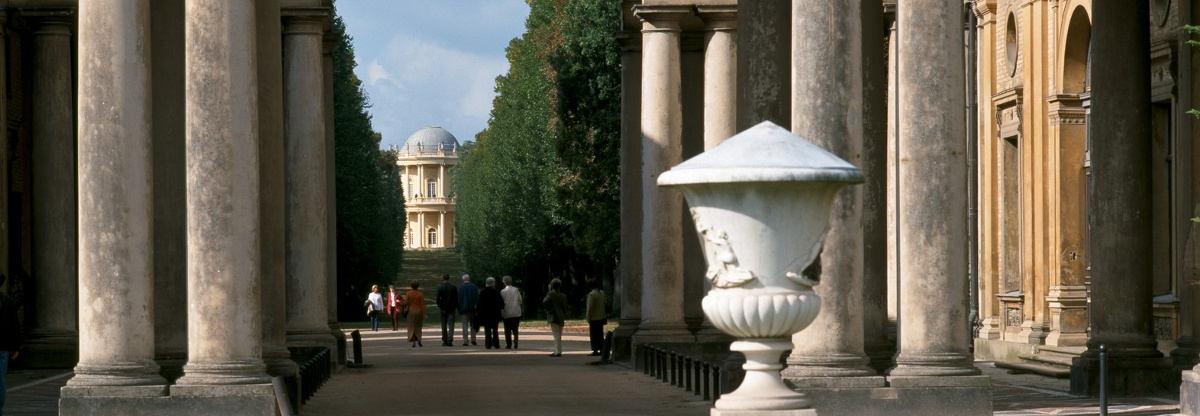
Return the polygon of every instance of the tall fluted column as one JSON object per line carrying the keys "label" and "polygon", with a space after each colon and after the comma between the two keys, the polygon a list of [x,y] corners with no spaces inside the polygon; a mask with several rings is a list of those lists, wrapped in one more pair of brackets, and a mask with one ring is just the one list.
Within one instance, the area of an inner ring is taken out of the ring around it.
{"label": "tall fluted column", "polygon": [[270,383],[262,357],[262,325],[260,283],[259,158],[258,91],[256,71],[254,0],[188,0],[185,13],[186,107],[186,149],[188,260],[188,293],[197,294],[188,298],[188,362],[183,366],[184,374],[172,388],[173,395],[208,395],[210,386]]}
{"label": "tall fluted column", "polygon": [[[859,0],[794,0],[792,4],[792,132],[856,166],[863,165],[863,126],[860,118],[864,107],[862,92],[863,39],[857,30],[862,9]],[[818,261],[824,278],[814,289],[821,299],[822,312],[811,325],[792,336],[793,349],[783,376],[803,386],[808,378],[874,376],[876,372],[867,366],[869,360],[863,351],[862,291],[863,279],[863,186],[849,186],[841,189],[834,201],[830,219],[830,228]],[[856,379],[865,386],[883,386],[882,376]]]}
{"label": "tall fluted column", "polygon": [[1089,123],[1091,174],[1091,191],[1088,196],[1089,250],[1091,278],[1090,332],[1086,351],[1073,361],[1071,391],[1075,394],[1096,394],[1099,386],[1098,362],[1099,346],[1106,345],[1109,365],[1109,392],[1131,395],[1148,394],[1169,389],[1157,380],[1169,367],[1169,360],[1158,351],[1153,331],[1152,296],[1152,221],[1151,198],[1152,180],[1149,41],[1149,6],[1147,2],[1094,2],[1092,9],[1092,61],[1108,63],[1090,68],[1091,104]]}
{"label": "tall fluted column", "polygon": [[284,24],[284,125],[286,153],[287,304],[288,346],[322,346],[336,352],[328,317],[328,237],[326,131],[323,90],[324,78],[322,55],[322,16],[296,15],[287,18]]}
{"label": "tall fluted column", "polygon": [[620,313],[619,324],[614,333],[615,338],[612,359],[616,361],[635,360],[632,339],[641,321],[642,281],[641,249],[642,245],[641,166],[641,79],[642,61],[641,52],[642,40],[639,32],[625,31],[617,34],[622,50],[621,81],[621,131],[620,164],[621,196],[620,287],[618,291],[620,303]]}
{"label": "tall fluted column", "polygon": [[740,0],[737,5],[737,83],[737,130],[742,131],[768,120],[782,126],[790,126],[791,73],[790,69],[791,9],[789,2],[772,0]]}
{"label": "tall fluted column", "polygon": [[[256,19],[261,36],[256,36],[258,86],[259,190],[260,259],[262,326],[263,357],[269,375],[290,378],[297,376],[298,366],[291,358],[286,343],[286,299],[285,250],[286,246],[285,217],[285,184],[283,124],[283,102],[281,26],[280,0],[257,0]],[[291,393],[299,393],[293,388]]]}
{"label": "tall fluted column", "polygon": [[72,75],[71,22],[65,17],[35,17],[33,34],[32,112],[31,116],[32,138],[32,192],[31,209],[32,231],[32,273],[37,282],[34,293],[34,325],[29,335],[28,356],[31,364],[38,366],[72,365],[78,342],[76,312],[78,270],[77,210],[76,160]]}
{"label": "tall fluted column", "polygon": [[689,7],[671,6],[637,6],[634,13],[643,21],[642,109],[641,114],[642,138],[642,250],[642,319],[634,341],[692,340],[685,321],[683,265],[682,195],[676,190],[656,186],[657,176],[682,161],[682,114],[680,48],[680,20],[692,11]]}
{"label": "tall fluted column", "polygon": [[697,6],[698,15],[705,21],[704,116],[704,149],[709,150],[737,133],[737,29],[736,6]]}
{"label": "tall fluted column", "polygon": [[901,51],[898,64],[899,145],[898,150],[898,212],[900,295],[899,353],[890,376],[940,376],[975,375],[981,372],[972,365],[967,326],[967,179],[966,130],[964,116],[963,21],[961,4],[932,0],[906,0],[898,3],[898,47]]}
{"label": "tall fluted column", "polygon": [[149,0],[93,0],[79,3],[79,144],[79,285],[80,355],[74,376],[61,391],[63,400],[86,400],[95,396],[160,396],[166,394],[166,382],[154,360],[153,281],[151,139],[150,64],[146,38],[149,33]]}

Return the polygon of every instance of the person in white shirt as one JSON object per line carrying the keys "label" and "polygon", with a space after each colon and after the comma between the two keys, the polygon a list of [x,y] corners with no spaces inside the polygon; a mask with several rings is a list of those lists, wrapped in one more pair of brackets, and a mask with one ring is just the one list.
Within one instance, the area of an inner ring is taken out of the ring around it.
{"label": "person in white shirt", "polygon": [[502,279],[505,287],[500,293],[504,301],[504,307],[502,313],[505,335],[506,349],[511,349],[518,348],[519,340],[519,326],[523,311],[522,307],[523,303],[523,298],[518,288],[513,285],[511,276],[505,275]]}
{"label": "person in white shirt", "polygon": [[383,297],[379,292],[379,289],[378,285],[373,285],[367,300],[364,304],[364,307],[367,307],[367,313],[371,323],[372,331],[378,331],[378,326],[379,314],[384,312],[385,308]]}

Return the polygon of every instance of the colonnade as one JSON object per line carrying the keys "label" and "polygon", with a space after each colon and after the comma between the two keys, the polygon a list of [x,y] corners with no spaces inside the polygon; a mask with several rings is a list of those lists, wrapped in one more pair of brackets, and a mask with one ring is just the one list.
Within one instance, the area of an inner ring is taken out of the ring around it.
{"label": "colonnade", "polygon": [[324,347],[336,352],[342,333],[336,322],[334,295],[332,73],[329,8],[319,0],[309,5],[281,8],[280,0],[88,0],[75,8],[19,10],[16,15],[31,26],[31,111],[31,266],[36,284],[26,310],[32,312],[28,356],[34,366],[57,351],[78,351],[75,373],[61,392],[63,414],[85,414],[99,402],[129,406],[140,398],[259,397],[256,405],[275,406],[270,377],[297,375],[288,347]]}
{"label": "colonnade", "polygon": [[[818,288],[826,310],[811,327],[795,336],[787,374],[794,378],[878,376],[865,352],[863,285],[886,288],[885,186],[886,108],[883,91],[887,77],[882,46],[884,18],[881,4],[795,1],[792,9],[778,10],[775,2],[743,1],[725,6],[637,5],[631,11],[642,23],[640,33],[624,32],[623,188],[623,260],[641,253],[640,265],[622,269],[622,326],[634,343],[691,340],[684,318],[684,305],[700,299],[685,299],[683,240],[694,236],[682,227],[683,202],[679,193],[653,185],[658,174],[681,162],[682,100],[680,73],[681,28],[690,19],[701,19],[707,37],[704,66],[704,148],[712,148],[737,129],[766,119],[789,124],[794,132],[870,171],[877,180],[865,186],[846,188],[835,205],[832,227],[821,262],[826,278]],[[966,219],[966,185],[965,122],[953,117],[905,117],[900,120],[901,153],[907,162],[901,167],[901,191],[900,246],[905,273],[901,273],[902,337],[895,375],[979,374],[970,364],[967,327],[957,324],[966,314]],[[900,6],[899,22],[933,29],[909,33],[901,42],[909,47],[900,62],[900,111],[934,115],[963,111],[961,46],[961,10],[958,6],[930,2]],[[887,305],[877,299],[867,304],[880,311]],[[935,338],[926,336],[932,329],[947,335]],[[877,319],[887,313],[873,310],[869,315]],[[941,89],[926,88],[936,78]],[[886,329],[886,323],[871,326],[877,331]],[[881,377],[867,383],[883,386]]]}

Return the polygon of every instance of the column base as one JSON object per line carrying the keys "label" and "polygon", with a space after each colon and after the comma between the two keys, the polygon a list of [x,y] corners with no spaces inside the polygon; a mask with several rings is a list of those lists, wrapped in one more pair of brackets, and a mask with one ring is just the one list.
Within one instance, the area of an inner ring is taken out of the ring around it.
{"label": "column base", "polygon": [[336,357],[338,366],[345,366],[347,362],[347,335],[340,327],[340,325],[331,325],[331,334],[335,341],[336,347],[336,351],[331,350],[334,354],[330,354],[335,357]]}
{"label": "column base", "polygon": [[887,343],[868,343],[864,348],[864,352],[868,357],[870,361],[867,365],[872,369],[876,371],[876,374],[883,374],[894,365],[895,348],[893,344]]}
{"label": "column base", "polygon": [[877,375],[876,371],[867,366],[870,360],[866,355],[843,354],[801,355],[793,354],[786,359],[787,367],[781,373],[785,380],[791,378],[803,379],[812,378],[859,378]]}
{"label": "column base", "polygon": [[1182,382],[1180,386],[1180,394],[1179,398],[1180,410],[1180,414],[1188,416],[1200,416],[1200,372],[1193,370],[1182,371]]}
{"label": "column base", "polygon": [[634,346],[645,343],[694,342],[696,337],[682,325],[676,326],[649,326],[644,324],[639,326],[637,333],[633,337]]}
{"label": "column base", "polygon": [[266,373],[266,366],[264,362],[257,359],[249,360],[214,362],[189,362],[183,366],[184,376],[178,379],[172,389],[172,394],[176,394],[175,389],[182,388],[186,391],[202,391],[206,388],[218,389],[222,387],[228,387],[233,389],[255,385],[265,385],[270,387],[271,378]]}
{"label": "column base", "polygon": [[[865,387],[827,385],[798,386],[793,387],[798,391],[806,394],[814,409],[818,410],[821,416],[849,416],[882,414],[908,416],[920,416],[946,413],[946,409],[955,409],[954,415],[976,416],[993,415],[990,377],[984,376],[965,376],[961,377],[906,377],[888,378],[889,386]],[[883,379],[883,377],[859,377],[863,379]]]}
{"label": "column base", "polygon": [[63,393],[59,400],[59,414],[68,416],[85,415],[154,415],[165,414],[189,416],[197,416],[219,414],[250,414],[265,415],[280,414],[273,388],[271,384],[259,385],[221,386],[185,386],[181,391],[179,386],[172,386],[170,390],[173,395],[155,397],[131,395],[122,396],[101,394],[77,395],[79,389],[73,389],[69,393],[67,387],[63,387]]}
{"label": "column base", "polygon": [[936,377],[959,376],[973,376],[980,375],[981,371],[973,365],[973,356],[969,354],[950,353],[934,354],[901,354],[896,359],[896,366],[887,372],[889,379],[900,377]]}
{"label": "column base", "polygon": [[[724,410],[714,408],[710,410],[710,416],[815,416],[819,413],[814,409],[769,410]],[[824,416],[825,412],[820,414]]]}
{"label": "column base", "polygon": [[77,333],[64,331],[60,332],[50,332],[34,331],[29,334],[19,360],[13,362],[9,365],[18,365],[22,368],[38,369],[57,368],[68,369],[74,367],[79,360],[78,352],[79,346]]}
{"label": "column base", "polygon": [[[1172,363],[1169,357],[1114,357],[1111,353],[1107,359],[1107,394],[1111,397],[1123,397],[1144,396],[1170,392],[1173,388],[1170,382],[1172,375]],[[1099,358],[1092,356],[1075,357],[1071,364],[1070,393],[1074,395],[1099,396]]]}
{"label": "column base", "polygon": [[635,350],[633,342],[633,336],[638,330],[638,322],[641,320],[627,320],[623,319],[619,321],[619,325],[614,331],[614,340],[612,348],[612,359],[614,362],[635,361],[633,354]]}

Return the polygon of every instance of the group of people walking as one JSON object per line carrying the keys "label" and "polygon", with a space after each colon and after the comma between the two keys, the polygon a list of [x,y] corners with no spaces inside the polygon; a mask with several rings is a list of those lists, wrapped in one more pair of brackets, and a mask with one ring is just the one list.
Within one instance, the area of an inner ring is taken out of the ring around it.
{"label": "group of people walking", "polygon": [[437,287],[437,305],[441,311],[442,321],[442,336],[443,346],[454,346],[455,312],[462,316],[463,346],[477,345],[477,333],[482,327],[485,337],[485,349],[500,348],[498,329],[502,321],[505,329],[505,349],[519,348],[519,325],[523,312],[523,297],[519,289],[513,285],[511,276],[503,276],[504,290],[496,289],[496,278],[488,277],[485,281],[485,287],[481,290],[471,282],[469,275],[463,275],[461,284],[456,287],[449,281],[449,275],[443,275],[443,282]]}
{"label": "group of people walking", "polygon": [[367,309],[367,314],[370,320],[372,331],[378,331],[379,321],[379,315],[385,312],[391,318],[392,326],[392,331],[399,331],[399,319],[406,319],[409,342],[415,347],[423,346],[421,342],[421,330],[424,321],[428,316],[424,295],[419,291],[420,284],[417,280],[412,280],[410,284],[411,289],[402,295],[397,292],[394,285],[389,285],[389,291],[387,295],[379,294],[379,285],[373,285],[367,300],[364,305]]}
{"label": "group of people walking", "polygon": [[[480,329],[484,331],[485,349],[500,349],[499,326],[503,323],[506,349],[519,349],[519,326],[523,314],[524,300],[521,291],[514,284],[511,276],[502,276],[503,289],[496,289],[496,279],[492,277],[485,278],[485,288],[479,289],[471,280],[469,275],[462,275],[462,283],[457,286],[450,282],[450,276],[444,274],[436,292],[436,303],[441,313],[442,346],[454,346],[456,315],[462,319],[462,346],[477,345],[477,335]],[[421,327],[427,316],[424,297],[419,290],[419,281],[410,282],[411,290],[402,296],[391,285],[386,296],[379,293],[378,285],[373,286],[366,304],[373,332],[378,330],[379,314],[386,312],[392,319],[393,332],[398,330],[398,316],[407,318],[408,341],[415,347],[421,347]],[[568,308],[566,295],[562,293],[562,281],[556,278],[549,283],[547,294],[543,300],[554,341],[552,357],[562,357],[562,335]],[[592,355],[599,356],[603,347],[603,327],[607,324],[604,292],[596,279],[588,279],[592,290],[587,297],[587,316]]]}

